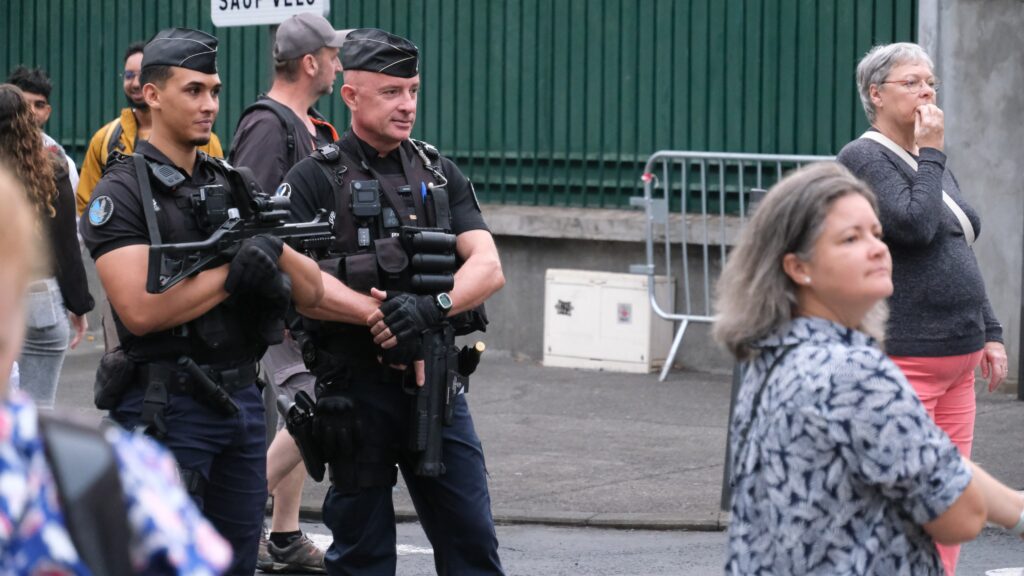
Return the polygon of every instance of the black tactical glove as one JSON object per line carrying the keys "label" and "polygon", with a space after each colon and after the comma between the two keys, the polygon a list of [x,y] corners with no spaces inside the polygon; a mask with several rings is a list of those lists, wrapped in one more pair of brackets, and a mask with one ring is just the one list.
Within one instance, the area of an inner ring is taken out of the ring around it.
{"label": "black tactical glove", "polygon": [[231,262],[244,246],[255,245],[265,251],[276,262],[283,250],[283,241],[275,236],[263,235],[257,235],[239,242],[233,243],[221,250],[218,254],[226,263]]}
{"label": "black tactical glove", "polygon": [[285,323],[285,317],[289,309],[291,296],[291,284],[290,279],[286,274],[278,272],[262,285],[252,306],[257,316],[257,332],[265,344],[272,345],[281,343],[284,337]]}
{"label": "black tactical glove", "polygon": [[423,359],[421,344],[419,339],[415,338],[407,342],[402,342],[391,348],[383,350],[381,360],[384,365],[389,366],[410,366],[414,361]]}
{"label": "black tactical glove", "polygon": [[253,292],[259,290],[263,284],[271,280],[273,275],[279,274],[277,263],[283,249],[283,243],[279,238],[262,235],[258,235],[241,242],[237,251],[231,260],[228,275],[224,286],[226,291],[231,294],[238,292]]}
{"label": "black tactical glove", "polygon": [[318,399],[314,410],[313,435],[320,443],[320,452],[323,456],[325,461],[330,462],[339,458],[351,458],[355,453],[357,438],[355,414],[355,407],[352,401],[344,396],[326,396]]}
{"label": "black tactical glove", "polygon": [[389,292],[387,300],[379,307],[384,316],[383,322],[397,339],[399,344],[403,344],[414,341],[423,331],[440,323],[444,317],[444,313],[437,305],[433,297],[426,295],[418,295],[400,292]]}

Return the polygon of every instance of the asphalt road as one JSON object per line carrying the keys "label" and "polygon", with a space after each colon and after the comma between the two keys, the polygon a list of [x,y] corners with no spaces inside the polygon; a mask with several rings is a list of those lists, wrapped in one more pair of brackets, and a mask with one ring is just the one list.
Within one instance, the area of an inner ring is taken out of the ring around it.
{"label": "asphalt road", "polygon": [[[497,530],[503,564],[509,576],[703,576],[722,573],[727,535],[723,532],[655,531],[557,527],[528,525],[498,525]],[[964,546],[957,576],[985,575],[987,571],[1003,568],[1024,567],[1024,542],[999,529],[986,529],[977,540]],[[400,523],[398,527],[398,574],[405,576],[429,576],[434,574],[432,550],[418,523]],[[330,542],[330,535],[322,524],[304,524],[303,528],[319,545],[326,547]]]}

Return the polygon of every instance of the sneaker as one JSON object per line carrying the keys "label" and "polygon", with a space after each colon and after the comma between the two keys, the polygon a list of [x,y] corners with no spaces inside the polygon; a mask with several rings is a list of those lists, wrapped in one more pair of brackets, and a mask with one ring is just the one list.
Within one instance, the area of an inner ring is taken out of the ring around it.
{"label": "sneaker", "polygon": [[302,573],[325,574],[324,553],[304,534],[289,545],[282,548],[277,547],[272,541],[267,540],[267,551],[271,560],[269,568],[260,568],[263,572],[275,573],[285,572],[292,573]]}
{"label": "sneaker", "polygon": [[269,541],[266,526],[264,526],[261,531],[258,547],[257,565],[257,569],[264,572],[273,572],[274,562],[268,550]]}

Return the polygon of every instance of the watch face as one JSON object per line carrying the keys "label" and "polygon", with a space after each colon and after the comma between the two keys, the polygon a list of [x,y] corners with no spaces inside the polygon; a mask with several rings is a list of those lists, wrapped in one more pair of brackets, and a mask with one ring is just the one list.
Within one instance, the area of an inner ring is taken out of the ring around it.
{"label": "watch face", "polygon": [[450,310],[453,304],[450,296],[446,293],[441,293],[437,295],[436,301],[439,307],[444,310]]}

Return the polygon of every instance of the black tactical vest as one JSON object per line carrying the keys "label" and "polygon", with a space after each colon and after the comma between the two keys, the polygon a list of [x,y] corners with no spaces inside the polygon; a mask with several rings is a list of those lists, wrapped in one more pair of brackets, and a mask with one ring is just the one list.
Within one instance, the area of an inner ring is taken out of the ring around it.
{"label": "black tactical vest", "polygon": [[[230,297],[205,314],[187,323],[168,330],[137,336],[127,330],[115,312],[113,315],[122,346],[133,360],[140,362],[159,360],[174,360],[183,355],[189,356],[198,364],[226,364],[255,362],[266,347],[256,338],[251,312],[234,297]],[[199,192],[193,185],[181,185],[169,188],[153,175],[153,170],[162,165],[147,158],[149,180],[153,195],[155,215],[162,243],[196,242],[207,239],[215,228],[201,221],[194,205],[193,196]],[[193,174],[211,174],[211,179],[205,186],[223,186],[229,203],[233,203],[228,172],[233,169],[225,162],[200,152]]]}
{"label": "black tactical vest", "polygon": [[[334,201],[333,207],[335,238],[329,258],[320,261],[321,269],[339,278],[350,288],[365,293],[372,287],[388,290],[408,291],[409,255],[401,243],[399,233],[403,226],[439,229],[451,233],[451,226],[446,181],[440,170],[438,151],[431,145],[418,141],[404,141],[399,148],[404,173],[381,174],[370,169],[361,158],[353,157],[336,144],[321,147],[311,155],[331,183]],[[322,347],[344,353],[348,358],[358,357],[375,358],[368,328],[340,323],[324,322],[310,326]],[[341,138],[354,149],[360,146],[350,131]]]}

